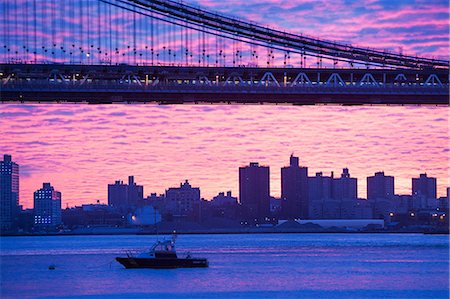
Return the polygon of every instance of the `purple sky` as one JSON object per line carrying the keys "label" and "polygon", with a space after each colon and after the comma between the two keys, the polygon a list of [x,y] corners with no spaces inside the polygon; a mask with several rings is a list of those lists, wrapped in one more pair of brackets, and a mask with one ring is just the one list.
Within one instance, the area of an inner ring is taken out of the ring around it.
{"label": "purple sky", "polygon": [[[393,51],[411,55],[448,59],[449,45],[449,8],[448,1],[436,0],[429,1],[417,0],[383,0],[351,1],[343,0],[325,1],[307,0],[285,1],[252,0],[244,1],[230,0],[226,1],[206,0],[188,3],[199,4],[204,8],[241,18],[279,29],[329,40],[353,44],[353,45]],[[130,54],[136,45],[139,64],[149,60],[149,48],[154,47],[159,61],[168,61],[168,49],[177,54],[178,61],[182,58],[185,51],[180,42],[183,37],[178,33],[171,32],[172,40],[161,37],[167,34],[167,28],[155,23],[153,44],[149,31],[144,29],[149,19],[136,14],[136,24],[130,14],[124,15],[122,11],[113,9],[109,18],[108,9],[103,2],[99,7],[96,0],[87,0],[81,1],[65,0],[56,2],[56,9],[52,10],[52,1],[39,1],[36,14],[37,60],[42,61],[61,61],[86,62],[96,60],[131,63],[122,54]],[[13,53],[18,52],[17,57],[25,61],[33,61],[34,41],[34,25],[32,1],[25,0],[3,2],[0,18],[0,43],[8,47],[0,46],[0,60],[4,61],[13,58]],[[195,38],[188,48],[194,58],[192,62],[198,61],[195,52],[198,48],[197,34],[193,33]],[[208,51],[213,62],[215,38],[206,36],[206,40],[211,42]],[[228,63],[231,64],[231,45],[220,48],[228,54]],[[265,50],[261,48],[258,54],[260,59],[259,64],[265,64]],[[84,13],[89,9],[91,17],[80,16],[80,2]],[[280,65],[283,53],[277,53],[274,61]],[[250,53],[250,48],[243,46],[242,51]],[[83,49],[84,56],[78,55],[79,47]],[[298,59],[293,56],[291,64],[295,65]],[[137,33],[134,41],[132,32],[133,28]],[[312,58],[308,65],[315,63]],[[113,53],[117,47],[119,54]]]}
{"label": "purple sky", "polygon": [[[449,183],[448,107],[361,107],[227,106],[187,106],[120,105],[100,106],[70,105],[4,105],[0,106],[0,154],[9,153],[21,166],[21,202],[26,207],[32,207],[32,193],[45,181],[51,181],[63,194],[63,206],[106,200],[106,185],[120,179],[125,181],[128,175],[135,175],[137,182],[144,185],[146,196],[151,192],[164,192],[165,188],[176,186],[185,179],[190,179],[192,184],[201,188],[203,196],[209,199],[219,192],[230,190],[238,194],[238,168],[254,160],[271,167],[271,194],[277,196],[280,192],[280,168],[288,163],[289,155],[293,152],[300,157],[301,164],[310,167],[310,174],[319,171],[340,173],[343,167],[349,167],[351,175],[359,178],[359,196],[365,197],[365,177],[382,170],[396,177],[396,192],[410,193],[411,179],[426,171],[430,176],[438,177],[438,195],[443,196]],[[386,48],[397,51],[402,48],[404,53],[443,58],[448,57],[449,19],[448,1],[290,1],[238,0],[216,1],[206,0],[197,2],[204,7],[297,33],[381,49]],[[27,37],[13,34],[23,32],[25,24],[14,26],[14,22],[5,22],[4,11],[0,16],[2,43],[9,39],[17,49]],[[76,29],[80,21],[69,5],[63,14]],[[54,34],[55,40],[67,43],[77,39],[63,30]],[[52,32],[48,30],[38,36],[38,41],[51,48]],[[22,8],[15,14],[10,6],[9,21],[26,13]],[[48,20],[38,15],[45,29]],[[127,27],[121,27],[122,34],[127,35]],[[2,46],[0,57],[6,57]]]}
{"label": "purple sky", "polygon": [[380,49],[388,49],[398,51],[401,46],[403,53],[414,55],[418,54],[430,57],[440,57],[448,60],[449,46],[449,2],[444,0],[372,0],[360,1],[338,0],[298,0],[294,1],[272,0],[250,0],[246,1],[234,0],[221,1],[215,0],[192,1],[204,7],[208,7],[214,10],[240,17],[277,28],[335,41],[342,41],[357,45]]}
{"label": "purple sky", "polygon": [[411,193],[411,178],[425,172],[438,179],[438,195],[443,196],[449,184],[448,107],[355,107],[321,106],[306,107],[263,105],[194,105],[172,106],[138,105],[104,105],[42,104],[38,105],[0,105],[0,126],[2,130],[0,153],[10,153],[21,166],[21,203],[28,207],[32,206],[32,193],[46,181],[51,182],[63,195],[63,206],[97,201],[105,202],[107,198],[107,184],[119,180],[126,180],[128,175],[135,175],[136,182],[144,185],[145,196],[152,192],[163,193],[166,188],[179,185],[185,179],[189,179],[192,185],[201,188],[202,196],[209,200],[219,192],[231,190],[238,195],[238,168],[254,161],[271,167],[271,195],[280,195],[280,168],[287,165],[291,152],[299,156],[301,165],[308,166],[310,175],[322,170],[327,176],[332,171],[339,176],[343,167],[348,167],[352,176],[358,178],[359,196],[365,198],[365,178],[380,170],[396,177],[395,185],[397,194]]}

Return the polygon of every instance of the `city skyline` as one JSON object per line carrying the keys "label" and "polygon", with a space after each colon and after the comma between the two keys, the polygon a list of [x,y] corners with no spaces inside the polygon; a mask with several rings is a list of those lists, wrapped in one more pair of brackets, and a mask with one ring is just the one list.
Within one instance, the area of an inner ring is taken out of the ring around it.
{"label": "city skyline", "polygon": [[450,16],[449,0],[294,0],[0,0],[0,236],[1,298],[327,298],[450,298],[449,276],[450,122],[449,90]]}
{"label": "city skyline", "polygon": [[[408,193],[397,192],[395,186],[395,176],[385,176],[384,171],[374,173],[363,178],[356,177],[351,175],[348,168],[343,168],[341,173],[338,171],[332,171],[328,174],[321,171],[313,172],[309,171],[308,165],[299,165],[299,158],[292,153],[287,164],[279,169],[281,174],[281,180],[283,180],[283,171],[291,167],[299,167],[305,171],[303,175],[306,180],[310,181],[318,176],[337,179],[342,178],[346,178],[352,180],[353,187],[340,187],[336,185],[336,199],[373,199],[378,197],[369,195],[369,187],[373,192],[377,192],[381,197],[399,195],[413,195],[417,193],[418,184],[424,179],[428,178],[434,182],[433,185],[429,185],[428,190],[420,190],[419,192],[431,198],[439,198],[440,196],[436,191],[438,186],[436,178],[428,176],[426,171],[415,176],[410,176],[411,186],[411,191]],[[85,202],[80,202],[80,204],[90,204],[94,201],[99,203],[111,205],[117,208],[115,204],[111,202],[111,198],[112,194],[116,194],[113,200],[120,203],[125,197],[125,202],[128,202],[128,197],[136,199],[159,194],[163,194],[169,190],[174,188],[167,185],[164,192],[155,192],[155,190],[144,192],[144,186],[136,183],[133,175],[128,175],[128,184],[124,184],[122,180],[115,180],[114,184],[108,183],[106,195],[106,199],[100,200],[98,199]],[[282,186],[280,191],[281,193],[276,195],[272,194],[271,175],[275,170],[270,171],[271,165],[260,165],[259,162],[249,162],[248,165],[239,166],[239,170],[238,183],[241,184],[242,170],[251,169],[255,166],[267,170],[268,195],[267,200],[271,197],[282,199],[286,199],[282,193],[283,188],[289,189],[294,185],[300,182],[297,177],[296,180],[288,179],[287,184]],[[374,188],[379,183],[381,187],[385,183],[379,180],[375,183],[374,179],[379,178],[379,176],[383,176],[379,179],[386,178],[391,180],[386,184],[388,192],[385,188],[379,190]],[[372,180],[372,186],[366,185],[365,190],[358,190],[358,182],[365,181],[369,184],[369,180]],[[216,192],[212,197],[206,197],[202,196],[201,198],[210,201],[215,197],[224,193],[224,190]],[[240,184],[237,194],[241,201],[242,186]],[[442,196],[448,196],[448,190],[449,186],[444,186],[445,192]],[[287,197],[291,201],[298,196],[292,194]],[[19,201],[20,205],[28,208],[20,199]],[[69,206],[69,203],[65,203],[65,207],[74,207],[76,204]],[[33,197],[35,205],[36,202],[36,190]],[[51,183],[43,183],[44,188]],[[11,157],[11,155],[5,154],[5,157]],[[188,179],[186,179],[184,184],[188,184]],[[304,212],[298,212],[298,208],[295,208],[298,214]],[[225,188],[229,192],[234,192],[229,189]],[[294,200],[304,201],[298,198]],[[360,196],[361,192],[366,195]],[[130,186],[135,186],[129,190]],[[288,209],[294,209],[292,206]],[[304,186],[299,189],[303,190]],[[183,186],[182,182],[179,186]],[[19,191],[19,199],[21,197]],[[346,193],[341,193],[345,190]],[[339,188],[345,188],[342,190]],[[308,195],[303,195],[304,197]],[[306,207],[302,209],[307,209]],[[61,199],[60,204],[61,207]]]}
{"label": "city skyline", "polygon": [[[98,200],[106,201],[103,187],[113,180],[133,173],[147,189],[162,193],[166,185],[174,185],[187,178],[197,185],[208,186],[203,193],[210,199],[218,192],[230,189],[236,194],[238,189],[237,176],[232,169],[252,161],[278,168],[286,166],[285,157],[293,152],[300,157],[300,163],[309,167],[311,173],[322,171],[326,174],[348,167],[355,177],[363,178],[378,171],[397,177],[396,192],[410,194],[411,187],[410,176],[426,171],[438,180],[438,195],[442,196],[450,183],[448,161],[448,107],[341,107],[319,106],[315,107],[219,105],[201,106],[105,106],[101,107],[82,105],[3,105],[0,109],[0,124],[3,139],[0,145],[0,152],[11,153],[19,162],[28,166],[22,169],[21,199],[25,206],[31,206],[33,192],[45,181],[51,181],[70,196],[63,199],[70,205]],[[375,46],[397,51],[401,46],[405,54],[420,54],[428,57],[441,56],[448,53],[448,4],[444,1],[436,1],[431,4],[420,1],[367,1],[363,3],[342,1],[300,1],[288,4],[276,0],[259,2],[251,0],[244,3],[211,0],[193,3],[208,9],[297,33],[364,46]],[[274,195],[279,196],[281,183],[280,172],[272,174],[271,185]],[[42,46],[51,47],[51,32],[37,37]],[[365,190],[365,182],[359,179],[358,190]],[[49,6],[37,7],[44,9],[49,13]],[[14,5],[9,5],[10,12],[14,11]],[[17,0],[19,6],[25,2]]]}

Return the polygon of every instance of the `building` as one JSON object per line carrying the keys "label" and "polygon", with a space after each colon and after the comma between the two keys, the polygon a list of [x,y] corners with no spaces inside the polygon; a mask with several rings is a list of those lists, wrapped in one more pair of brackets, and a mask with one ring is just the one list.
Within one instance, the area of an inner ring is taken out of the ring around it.
{"label": "building", "polygon": [[357,200],[357,178],[351,178],[348,169],[344,168],[340,178],[333,179],[333,184],[332,197],[336,200]]}
{"label": "building", "polygon": [[289,219],[293,219],[298,218],[307,219],[309,214],[308,187],[308,167],[299,167],[299,158],[292,155],[290,157],[290,166],[281,168],[281,193],[282,215]]}
{"label": "building", "polygon": [[200,188],[193,188],[186,179],[185,182],[180,184],[180,188],[170,188],[166,190],[165,197],[166,201],[170,204],[171,202],[176,209],[172,212],[177,216],[199,216],[200,206]]}
{"label": "building", "polygon": [[136,209],[134,212],[129,214],[127,218],[129,224],[134,225],[141,226],[150,225],[154,225],[160,222],[161,222],[162,218],[160,213],[153,207],[149,205],[148,205]]}
{"label": "building", "polygon": [[108,205],[112,207],[117,209],[121,209],[125,207],[128,207],[128,203],[127,196],[128,185],[123,183],[124,182],[119,180],[112,184],[108,184]]}
{"label": "building", "polygon": [[367,177],[367,200],[374,200],[378,198],[382,198],[389,199],[394,196],[394,176],[385,176],[383,172],[376,172],[374,176]]}
{"label": "building", "polygon": [[123,181],[117,181],[113,184],[108,184],[108,205],[116,209],[124,211],[128,211],[133,210],[137,207],[143,205],[143,186],[136,184],[134,180],[134,176],[128,176],[128,184],[124,184]]}
{"label": "building", "polygon": [[328,199],[332,198],[332,190],[333,174],[330,176],[323,176],[323,172],[317,172],[314,177],[308,177],[308,196],[310,201]]}
{"label": "building", "polygon": [[1,231],[5,231],[14,230],[17,228],[17,224],[19,209],[19,165],[12,161],[11,155],[4,155],[3,161],[0,161],[0,211]]}
{"label": "building", "polygon": [[340,215],[339,219],[369,219],[373,218],[373,208],[372,204],[368,200],[362,199],[358,199],[356,200],[344,200],[340,202]]}
{"label": "building", "polygon": [[316,173],[316,177],[308,177],[309,199],[309,219],[368,219],[372,217],[372,205],[365,200],[359,200],[357,197],[357,178],[351,178],[347,168],[344,168],[341,177],[336,179],[333,173],[329,176],[325,176],[320,172]]}
{"label": "building", "polygon": [[424,174],[420,174],[420,178],[412,178],[412,195],[415,196],[422,196],[428,199],[436,199],[437,189],[436,178],[428,177],[426,173]]}
{"label": "building", "polygon": [[426,173],[424,174],[420,174],[420,178],[412,178],[412,206],[414,210],[430,209],[434,209],[438,207],[437,194],[437,189],[436,178],[428,177]]}
{"label": "building", "polygon": [[232,192],[231,191],[227,191],[226,196],[224,192],[220,192],[217,196],[213,197],[211,204],[214,206],[219,206],[236,205],[237,203],[237,197],[232,196]]}
{"label": "building", "polygon": [[308,177],[308,188],[309,210],[309,219],[322,219],[324,215],[337,217],[338,209],[336,207],[337,203],[332,200],[333,180],[333,174],[330,176],[323,176],[323,172],[317,172],[314,177]]}
{"label": "building", "polygon": [[450,189],[448,186],[447,188],[447,195],[444,197],[440,197],[438,200],[438,205],[439,209],[443,211],[447,210],[448,212],[449,207],[450,193]]}
{"label": "building", "polygon": [[57,226],[61,224],[61,192],[56,191],[53,186],[49,183],[43,183],[43,187],[40,189],[34,192],[34,226],[39,227],[53,227]]}
{"label": "building", "polygon": [[255,162],[251,162],[249,166],[241,167],[239,169],[239,200],[244,210],[246,217],[257,221],[262,220],[269,216],[270,212],[270,196],[269,167],[263,166],[259,166],[259,164]]}
{"label": "building", "polygon": [[323,228],[340,228],[361,229],[366,229],[371,228],[380,229],[384,228],[384,221],[377,219],[334,219],[332,220],[300,220],[295,222],[302,224],[315,224],[320,226]]}

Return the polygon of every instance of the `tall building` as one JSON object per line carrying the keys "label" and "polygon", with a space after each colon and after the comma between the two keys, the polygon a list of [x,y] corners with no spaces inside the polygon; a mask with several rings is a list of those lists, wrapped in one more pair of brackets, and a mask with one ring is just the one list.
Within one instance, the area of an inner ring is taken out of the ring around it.
{"label": "tall building", "polygon": [[139,206],[143,204],[143,186],[136,184],[134,180],[134,176],[128,176],[128,184],[124,184],[123,181],[117,181],[113,184],[108,184],[108,205],[116,209],[125,211],[132,210]]}
{"label": "tall building", "polygon": [[333,180],[333,192],[332,197],[337,200],[357,200],[357,178],[351,178],[348,169],[344,167],[341,177]]}
{"label": "tall building", "polygon": [[376,172],[374,176],[367,177],[367,199],[372,200],[379,198],[389,199],[394,196],[394,176],[385,176],[383,172]]}
{"label": "tall building", "polygon": [[4,155],[3,161],[0,161],[0,215],[1,231],[5,231],[12,230],[17,228],[17,221],[19,209],[19,165],[12,161],[11,155]]}
{"label": "tall building", "polygon": [[193,188],[186,179],[185,182],[180,184],[180,188],[170,188],[166,190],[165,197],[168,202],[174,204],[175,209],[174,213],[179,216],[186,216],[193,215],[199,212],[200,208],[200,188]]}
{"label": "tall building", "polygon": [[290,166],[281,168],[281,207],[283,216],[289,218],[300,218],[304,219],[308,218],[308,211],[309,207],[308,198],[308,167],[299,167],[299,158],[292,155],[290,157]]}
{"label": "tall building", "polygon": [[241,167],[239,169],[239,200],[247,216],[251,219],[263,219],[269,216],[270,212],[270,198],[269,167],[261,166],[256,162],[252,162],[249,166]]}
{"label": "tall building", "polygon": [[436,178],[428,177],[426,173],[424,174],[420,174],[420,178],[412,178],[412,195],[415,196],[421,196],[428,199],[436,199],[437,189]]}
{"label": "tall building", "polygon": [[329,199],[332,198],[332,188],[333,176],[323,176],[323,172],[317,172],[315,176],[313,177],[309,177],[308,180],[308,191],[308,196],[310,201],[317,200]]}
{"label": "tall building", "polygon": [[128,194],[127,192],[128,199],[128,204],[134,207],[136,207],[142,205],[143,201],[143,186],[141,185],[137,185],[134,181],[134,176],[129,176],[128,185]]}
{"label": "tall building", "polygon": [[338,213],[338,209],[332,198],[333,174],[330,176],[323,176],[323,172],[317,172],[314,177],[308,177],[308,188],[309,210],[309,215],[308,215],[310,219],[336,218]]}
{"label": "tall building", "polygon": [[34,225],[38,227],[53,227],[57,226],[61,224],[61,192],[56,191],[53,186],[49,183],[43,183],[43,187],[40,189],[34,192]]}

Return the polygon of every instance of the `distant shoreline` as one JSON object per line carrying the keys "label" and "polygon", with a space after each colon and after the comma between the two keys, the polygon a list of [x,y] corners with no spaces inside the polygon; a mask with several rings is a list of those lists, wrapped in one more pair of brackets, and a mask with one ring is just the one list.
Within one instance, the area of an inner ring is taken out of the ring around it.
{"label": "distant shoreline", "polygon": [[[449,235],[449,231],[434,231],[412,230],[384,231],[356,231],[334,230],[319,230],[321,231],[313,230],[309,231],[303,230],[279,230],[256,229],[252,230],[222,230],[224,231],[216,230],[175,230],[176,234],[183,235],[206,235],[249,234],[414,234],[437,235]],[[97,231],[75,232],[53,233],[31,233],[1,234],[0,237],[19,237],[28,236],[32,237],[37,236],[90,236],[113,235],[171,235],[174,231],[169,231],[165,230],[157,233],[153,231]]]}

